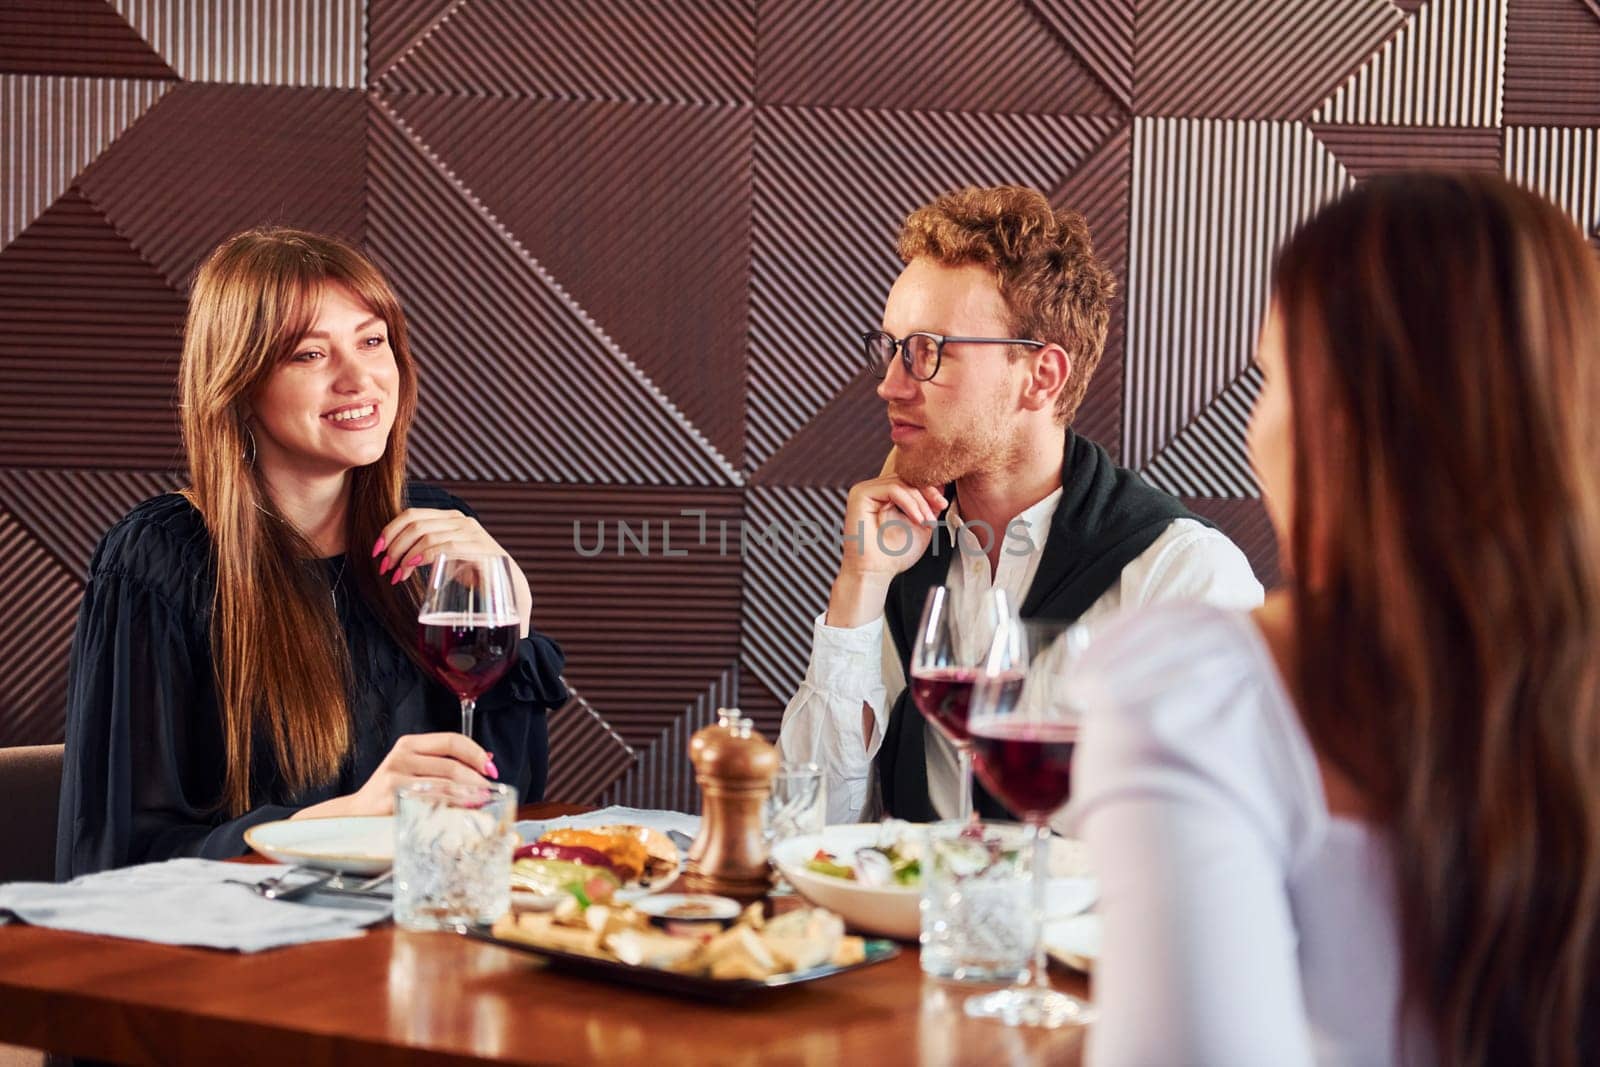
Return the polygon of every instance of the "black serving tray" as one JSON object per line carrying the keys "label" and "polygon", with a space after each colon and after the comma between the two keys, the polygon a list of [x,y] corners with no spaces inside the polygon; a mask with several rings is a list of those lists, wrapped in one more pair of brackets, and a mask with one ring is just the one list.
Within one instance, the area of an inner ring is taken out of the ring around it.
{"label": "black serving tray", "polygon": [[489,926],[468,927],[465,936],[545,959],[551,967],[572,974],[640,987],[666,993],[706,1000],[733,1002],[779,989],[805,984],[872,965],[897,956],[901,950],[894,942],[885,940],[866,940],[864,961],[844,966],[827,964],[801,971],[781,974],[762,980],[748,979],[719,980],[705,976],[681,974],[657,968],[632,965],[496,937]]}

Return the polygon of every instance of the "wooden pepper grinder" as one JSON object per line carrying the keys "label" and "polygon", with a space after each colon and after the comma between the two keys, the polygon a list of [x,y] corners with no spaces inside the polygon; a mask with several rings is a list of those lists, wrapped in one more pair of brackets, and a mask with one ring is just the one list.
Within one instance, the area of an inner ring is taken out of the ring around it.
{"label": "wooden pepper grinder", "polygon": [[685,891],[711,893],[748,901],[764,897],[770,889],[770,871],[762,824],[762,810],[779,763],[777,750],[753,729],[753,723],[737,709],[718,709],[719,724],[702,729],[691,737],[689,753],[703,797],[701,830],[688,852],[683,880]]}

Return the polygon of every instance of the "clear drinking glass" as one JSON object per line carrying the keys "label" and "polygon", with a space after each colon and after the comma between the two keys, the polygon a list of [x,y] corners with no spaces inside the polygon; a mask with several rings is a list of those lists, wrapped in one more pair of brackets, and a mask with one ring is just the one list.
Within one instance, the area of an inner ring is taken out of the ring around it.
{"label": "clear drinking glass", "polygon": [[409,930],[462,929],[470,925],[491,923],[510,909],[510,881],[517,793],[514,787],[496,783],[481,788],[431,780],[402,786],[397,792],[393,890],[395,923]]}
{"label": "clear drinking glass", "polygon": [[996,797],[1025,822],[1032,845],[1033,953],[1026,984],[967,1000],[965,1010],[969,1016],[996,1018],[1009,1025],[1052,1027],[1089,1022],[1093,1013],[1089,1003],[1050,988],[1044,942],[1050,816],[1068,801],[1071,791],[1071,763],[1081,715],[1065,686],[1072,661],[1084,644],[1084,630],[1060,622],[1026,621],[1009,618],[997,629],[991,654],[973,688],[969,721],[979,778]]}
{"label": "clear drinking glass", "polygon": [[1025,842],[1018,826],[953,820],[930,825],[924,858],[921,909],[920,959],[922,971],[940,978],[981,982],[1012,982],[1026,974],[1035,938]]}
{"label": "clear drinking glass", "polygon": [[471,738],[476,699],[498,681],[510,667],[520,635],[521,624],[515,601],[510,558],[503,556],[467,555],[440,555],[432,563],[427,591],[418,613],[418,645],[421,657],[438,680],[458,696],[461,706],[461,732]]}
{"label": "clear drinking glass", "polygon": [[910,656],[910,684],[912,699],[926,719],[950,741],[957,751],[960,787],[956,816],[960,821],[972,818],[972,744],[968,730],[969,702],[973,686],[991,646],[998,615],[994,596],[962,597],[946,586],[937,586],[929,590]]}
{"label": "clear drinking glass", "polygon": [[[762,810],[763,834],[769,855],[778,844],[794,837],[822,832],[826,821],[826,798],[822,772],[816,764],[783,762],[772,780],[770,791]],[[793,889],[774,864],[772,896],[785,896],[793,893]]]}
{"label": "clear drinking glass", "polygon": [[815,763],[785,763],[781,764],[772,781],[771,788],[763,808],[763,831],[769,848],[793,837],[821,832],[825,826],[826,804],[822,772]]}

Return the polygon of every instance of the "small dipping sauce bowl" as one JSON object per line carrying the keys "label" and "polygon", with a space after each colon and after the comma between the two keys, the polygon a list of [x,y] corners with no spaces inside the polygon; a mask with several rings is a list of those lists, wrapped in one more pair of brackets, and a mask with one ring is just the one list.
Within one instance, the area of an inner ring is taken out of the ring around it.
{"label": "small dipping sauce bowl", "polygon": [[652,924],[666,929],[670,932],[691,933],[725,928],[737,920],[744,908],[738,901],[719,895],[663,893],[645,896],[632,903],[634,909],[647,915]]}

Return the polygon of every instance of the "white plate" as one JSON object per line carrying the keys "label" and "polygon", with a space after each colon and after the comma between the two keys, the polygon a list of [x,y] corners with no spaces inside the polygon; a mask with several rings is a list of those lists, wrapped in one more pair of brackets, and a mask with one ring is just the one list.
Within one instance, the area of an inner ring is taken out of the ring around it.
{"label": "white plate", "polygon": [[[921,886],[865,887],[851,881],[811,872],[803,866],[819,848],[846,858],[862,847],[871,847],[880,840],[880,824],[855,824],[826,827],[821,834],[806,835],[782,843],[774,849],[773,860],[789,883],[811,903],[838,913],[853,930],[909,941],[919,939]],[[1097,881],[1087,873],[1086,849],[1079,840],[1052,838],[1050,857],[1051,878],[1046,892],[1052,916],[1071,915],[1093,905],[1098,893]]]}
{"label": "white plate", "polygon": [[274,861],[356,874],[376,874],[391,868],[394,851],[394,820],[392,816],[366,816],[283,820],[257,825],[245,831],[245,841],[252,849]]}
{"label": "white plate", "polygon": [[1100,954],[1102,933],[1101,917],[1095,914],[1084,914],[1065,919],[1052,920],[1045,925],[1045,941],[1047,953],[1067,966],[1085,973],[1091,973]]}

